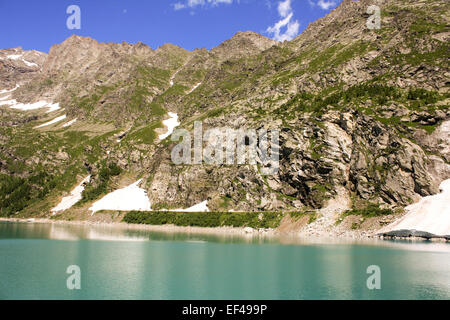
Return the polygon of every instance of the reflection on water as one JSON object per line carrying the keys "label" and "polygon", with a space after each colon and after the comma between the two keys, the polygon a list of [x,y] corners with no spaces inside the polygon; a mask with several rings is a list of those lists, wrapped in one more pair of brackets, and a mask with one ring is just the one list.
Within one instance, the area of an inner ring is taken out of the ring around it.
{"label": "reflection on water", "polygon": [[294,245],[319,245],[358,244],[390,247],[415,251],[423,251],[450,252],[450,243],[418,240],[345,239],[339,238],[302,238],[297,236],[287,235],[245,234],[238,234],[234,233],[228,234],[172,232],[141,229],[132,226],[100,224],[96,225],[78,224],[0,222],[0,239],[46,239],[70,241],[85,240],[114,241],[176,241],[199,244],[208,242],[221,243],[275,244]]}
{"label": "reflection on water", "polygon": [[[450,299],[450,258],[449,243],[401,242],[374,240],[361,242],[324,239],[300,239],[292,237],[279,237],[170,233],[135,229],[121,226],[8,223],[0,223],[0,299],[207,299]],[[72,291],[66,289],[66,270],[69,265],[79,265],[82,271],[82,290]],[[371,265],[379,265],[382,271],[382,290],[371,291],[366,288],[367,268]]]}
{"label": "reflection on water", "polygon": [[109,225],[105,224],[93,225],[80,224],[38,223],[30,223],[0,222],[0,239],[10,238],[11,239],[46,239],[72,241],[81,240],[127,241],[177,241],[195,243],[215,242],[222,243],[265,243],[274,241],[264,237],[257,237],[235,234],[206,234],[188,233],[157,231],[153,231],[120,225]]}

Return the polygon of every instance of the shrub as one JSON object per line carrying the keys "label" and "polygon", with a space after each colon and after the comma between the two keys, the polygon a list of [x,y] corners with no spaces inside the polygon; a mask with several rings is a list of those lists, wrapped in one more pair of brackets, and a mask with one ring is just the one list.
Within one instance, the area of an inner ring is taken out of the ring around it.
{"label": "shrub", "polygon": [[200,212],[196,213],[184,212],[161,212],[157,211],[151,212],[137,212],[133,211],[126,214],[122,221],[127,223],[138,224],[161,225],[172,224],[178,226],[214,227],[226,226],[237,227],[268,228],[277,228],[284,214],[272,212],[266,212],[262,213],[252,212],[227,213],[211,212]]}
{"label": "shrub", "polygon": [[78,204],[82,204],[90,201],[98,199],[100,195],[107,193],[108,189],[108,185],[111,177],[117,176],[121,174],[122,170],[116,163],[110,163],[109,165],[103,164],[98,174],[99,178],[99,183],[95,186],[90,184],[86,186],[85,190],[82,193],[82,198]]}
{"label": "shrub", "polygon": [[436,92],[429,91],[421,88],[413,89],[415,88],[410,88],[408,92],[407,99],[410,100],[416,100],[420,101],[425,104],[432,104],[437,102],[438,98]]}

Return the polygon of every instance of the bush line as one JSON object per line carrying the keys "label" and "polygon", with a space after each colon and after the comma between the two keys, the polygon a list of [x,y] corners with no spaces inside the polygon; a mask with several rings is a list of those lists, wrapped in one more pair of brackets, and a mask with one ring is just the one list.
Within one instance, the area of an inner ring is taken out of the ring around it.
{"label": "bush line", "polygon": [[166,225],[201,227],[250,227],[255,229],[266,228],[277,228],[285,214],[277,212],[245,212],[241,213],[233,212],[228,213],[216,212],[169,212],[171,211],[139,212],[134,211],[126,213],[122,221],[131,224]]}

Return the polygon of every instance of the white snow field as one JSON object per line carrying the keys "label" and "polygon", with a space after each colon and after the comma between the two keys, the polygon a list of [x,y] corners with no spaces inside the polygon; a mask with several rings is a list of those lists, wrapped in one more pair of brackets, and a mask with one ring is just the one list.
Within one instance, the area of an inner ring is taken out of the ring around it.
{"label": "white snow field", "polygon": [[63,127],[68,127],[74,124],[77,120],[78,119],[74,119],[64,124]]}
{"label": "white snow field", "polygon": [[44,107],[48,105],[49,104],[45,101],[40,101],[33,103],[29,104],[17,103],[17,101],[15,100],[11,100],[9,101],[14,101],[16,102],[12,105],[11,106],[12,109],[16,109],[24,111],[39,109]]}
{"label": "white snow field", "polygon": [[7,106],[12,107],[13,105],[17,105],[18,104],[16,100],[15,99],[7,100],[2,100],[4,99],[0,100],[0,106],[2,106],[9,105]]}
{"label": "white snow field", "polygon": [[151,204],[149,199],[145,190],[139,187],[140,182],[141,183],[142,179],[122,189],[117,190],[107,195],[98,201],[94,203],[90,209],[89,209],[93,214],[98,211],[105,210],[130,211],[151,211]]}
{"label": "white snow field", "polygon": [[40,128],[54,124],[59,122],[63,120],[68,116],[65,115],[61,115],[63,116],[60,116],[50,121],[38,126],[34,127],[35,129]]}
{"label": "white snow field", "polygon": [[167,133],[163,134],[162,133],[159,137],[160,140],[163,140],[170,136],[173,132],[176,127],[180,125],[180,122],[178,122],[178,115],[175,113],[169,112],[168,114],[170,118],[166,120],[163,121],[163,124],[167,127],[168,131]]}
{"label": "white snow field", "polygon": [[172,210],[170,211],[181,212],[209,212],[209,208],[207,206],[208,201],[204,201],[187,209],[182,209]]}
{"label": "white snow field", "polygon": [[45,101],[40,101],[33,103],[28,104],[18,103],[17,100],[14,99],[10,100],[0,101],[0,105],[9,105],[10,108],[24,111],[33,110],[37,109],[42,108],[48,105],[49,104]]}
{"label": "white snow field", "polygon": [[8,55],[7,57],[8,59],[17,60],[23,55],[19,54],[17,55]]}
{"label": "white snow field", "polygon": [[419,202],[406,207],[407,214],[392,224],[386,227],[386,232],[405,229],[408,230],[414,230],[428,232],[437,235],[450,235],[450,179],[442,182],[440,186],[442,192],[439,194],[422,198]]}
{"label": "white snow field", "polygon": [[44,108],[48,108],[50,109],[46,112],[49,113],[60,109],[59,103],[50,103],[46,101],[40,101],[33,103],[18,103],[16,99],[8,100],[4,100],[5,96],[4,98],[0,99],[0,106],[4,105],[8,105],[10,108],[19,110],[23,111],[27,111],[39,109]]}
{"label": "white snow field", "polygon": [[82,199],[82,192],[83,192],[85,188],[85,184],[89,182],[90,180],[90,176],[88,176],[73,190],[69,196],[64,197],[61,201],[55,208],[51,209],[51,212],[55,215],[59,212],[65,211],[66,210],[70,208]]}

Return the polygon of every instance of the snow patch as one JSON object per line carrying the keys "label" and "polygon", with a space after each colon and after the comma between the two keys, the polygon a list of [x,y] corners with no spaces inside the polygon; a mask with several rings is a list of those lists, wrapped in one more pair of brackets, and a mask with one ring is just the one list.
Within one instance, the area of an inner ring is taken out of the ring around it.
{"label": "snow patch", "polygon": [[10,107],[10,108],[19,110],[24,111],[36,110],[37,109],[46,108],[50,109],[46,112],[49,113],[60,109],[59,103],[55,103],[53,104],[46,101],[40,101],[33,103],[18,103],[16,99],[8,100],[2,100],[5,98],[1,99],[0,100],[0,106],[5,105],[11,106]]}
{"label": "snow patch", "polygon": [[44,101],[40,101],[33,103],[29,104],[17,103],[17,102],[12,105],[11,108],[20,110],[25,111],[39,109],[44,107],[48,105],[48,102]]}
{"label": "snow patch", "polygon": [[160,135],[158,139],[163,140],[170,136],[173,132],[176,127],[180,125],[180,122],[178,122],[178,115],[175,113],[170,112],[167,114],[171,117],[163,122],[163,124],[167,127],[168,131],[167,133],[163,134]]}
{"label": "snow patch", "polygon": [[64,124],[63,127],[68,127],[74,124],[77,120],[78,119],[74,119]]}
{"label": "snow patch", "polygon": [[98,211],[105,210],[130,211],[151,211],[151,204],[149,199],[145,190],[139,187],[140,182],[141,183],[142,179],[129,186],[122,189],[117,190],[107,195],[100,200],[94,203],[90,209],[89,209],[93,214]]}
{"label": "snow patch", "polygon": [[8,100],[2,101],[0,102],[0,106],[7,105],[11,106],[12,105],[16,105],[17,103],[18,102],[14,99],[10,100]]}
{"label": "snow patch", "polygon": [[70,208],[82,199],[82,193],[85,189],[85,185],[90,181],[90,176],[88,176],[73,190],[69,196],[63,198],[59,204],[54,208],[50,211],[55,215],[59,212],[64,211]]}
{"label": "snow patch", "polygon": [[392,224],[386,227],[385,232],[406,229],[427,232],[437,235],[450,235],[450,179],[449,179],[442,182],[440,186],[442,191],[439,195],[434,195],[422,198],[419,202],[406,207],[407,214]]}
{"label": "snow patch", "polygon": [[33,67],[38,67],[38,65],[36,63],[30,62],[22,58],[23,54],[18,54],[14,55],[8,55],[7,58],[10,59],[15,60],[19,60],[19,59],[23,62],[28,66]]}
{"label": "snow patch", "polygon": [[177,75],[181,69],[181,68],[179,69],[174,73],[170,79],[170,86],[171,88],[174,84],[174,80]]}
{"label": "snow patch", "polygon": [[38,126],[34,127],[35,129],[40,128],[54,124],[63,120],[66,118],[66,115],[64,115],[59,117],[58,117],[48,122]]}
{"label": "snow patch", "polygon": [[20,59],[28,66],[33,67],[38,67],[38,65],[36,63],[30,62],[24,59]]}
{"label": "snow patch", "polygon": [[204,201],[187,209],[182,209],[172,210],[170,211],[179,212],[209,212],[209,208],[207,206],[208,201]]}
{"label": "snow patch", "polygon": [[49,104],[47,107],[50,109],[45,113],[49,113],[60,109],[59,103],[55,103],[53,104]]}
{"label": "snow patch", "polygon": [[19,89],[19,85],[18,86],[17,84],[15,88],[9,90],[5,89],[4,90],[0,90],[0,94],[9,93],[16,90],[18,87]]}
{"label": "snow patch", "polygon": [[22,57],[22,54],[17,54],[19,55],[8,55],[7,57],[8,59],[17,60]]}
{"label": "snow patch", "polygon": [[186,93],[189,94],[191,93],[196,89],[203,83],[201,82],[198,83],[192,88]]}

